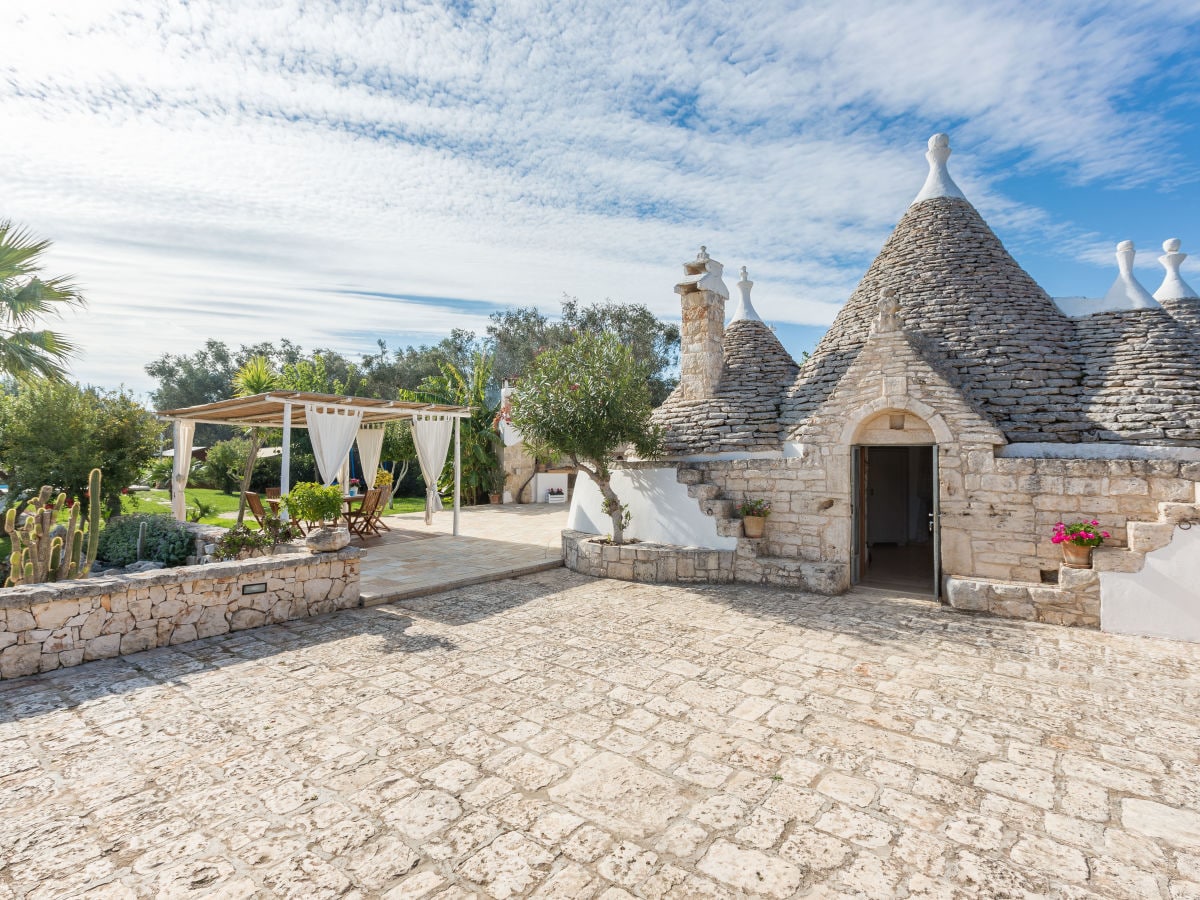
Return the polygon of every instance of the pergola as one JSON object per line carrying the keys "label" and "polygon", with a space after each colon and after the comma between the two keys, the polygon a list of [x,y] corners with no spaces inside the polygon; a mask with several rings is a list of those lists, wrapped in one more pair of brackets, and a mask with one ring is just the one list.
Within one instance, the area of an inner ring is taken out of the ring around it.
{"label": "pergola", "polygon": [[[160,418],[174,423],[174,466],[172,499],[174,516],[182,522],[186,507],[184,496],[196,423],[283,429],[280,490],[283,495],[290,491],[290,445],[292,428],[309,428],[322,476],[327,484],[335,479],[334,471],[341,473],[344,482],[351,447],[368,430],[381,428],[386,422],[405,419],[413,421],[414,439],[429,492],[436,493],[436,479],[444,463],[449,437],[445,423],[453,423],[454,492],[453,497],[453,534],[459,534],[461,471],[460,420],[472,412],[468,407],[289,391],[273,391],[245,397],[237,397],[202,405],[158,412]],[[427,492],[427,510],[432,499]]]}

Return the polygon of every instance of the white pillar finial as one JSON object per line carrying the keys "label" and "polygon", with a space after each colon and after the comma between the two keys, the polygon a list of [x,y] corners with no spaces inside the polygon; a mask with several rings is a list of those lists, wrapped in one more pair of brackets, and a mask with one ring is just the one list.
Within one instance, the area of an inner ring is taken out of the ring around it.
{"label": "white pillar finial", "polygon": [[755,310],[751,301],[751,290],[754,283],[749,280],[747,266],[742,266],[740,270],[741,279],[737,284],[741,297],[729,323],[740,321],[755,321],[762,322],[761,318]]}
{"label": "white pillar finial", "polygon": [[1154,298],[1159,301],[1173,299],[1195,299],[1200,297],[1184,280],[1180,272],[1180,267],[1189,254],[1180,252],[1181,242],[1178,238],[1172,238],[1163,243],[1164,255],[1157,259],[1166,271],[1161,285],[1153,294]]}
{"label": "white pillar finial", "polygon": [[938,133],[928,139],[926,158],[929,164],[930,170],[923,188],[914,200],[912,205],[929,199],[941,197],[966,199],[948,172],[947,161],[951,153],[948,134]]}
{"label": "white pillar finial", "polygon": [[1127,240],[1116,244],[1116,257],[1119,271],[1118,276],[1103,299],[1104,309],[1109,310],[1140,309],[1158,308],[1159,304],[1137,280],[1133,272],[1133,266],[1136,254],[1135,244],[1131,241]]}

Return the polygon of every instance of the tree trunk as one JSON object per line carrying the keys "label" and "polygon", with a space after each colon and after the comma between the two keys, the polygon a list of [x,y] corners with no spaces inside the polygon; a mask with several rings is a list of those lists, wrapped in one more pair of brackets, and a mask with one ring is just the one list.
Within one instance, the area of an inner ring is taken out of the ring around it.
{"label": "tree trunk", "polygon": [[606,501],[608,511],[612,521],[612,542],[618,546],[624,543],[624,512],[621,502],[611,487],[610,478],[602,478],[594,476],[594,480]]}
{"label": "tree trunk", "polygon": [[252,428],[250,438],[250,450],[243,474],[239,496],[239,503],[237,519],[237,526],[243,525],[246,502],[245,494],[249,488],[257,458],[261,438],[259,428]]}

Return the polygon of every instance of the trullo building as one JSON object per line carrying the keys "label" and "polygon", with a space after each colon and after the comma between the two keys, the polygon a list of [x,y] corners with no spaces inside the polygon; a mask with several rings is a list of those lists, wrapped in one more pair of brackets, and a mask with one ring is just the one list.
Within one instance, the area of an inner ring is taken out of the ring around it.
{"label": "trullo building", "polygon": [[[655,415],[667,434],[666,458],[624,464],[613,483],[631,508],[634,546],[604,547],[585,538],[609,530],[597,490],[583,479],[576,489],[565,539],[568,564],[580,570],[643,581],[751,581],[837,595],[856,584],[924,592],[960,608],[1056,623],[1200,640],[1200,527],[1200,484],[1200,300],[1181,275],[1179,241],[1165,243],[1163,285],[1151,295],[1134,277],[1132,243],[1117,246],[1118,276],[1105,297],[1052,299],[1015,261],[949,175],[946,135],[928,141],[929,178],[813,353],[799,366],[754,310],[748,273],[743,267],[733,305],[722,266],[703,247],[676,287],[682,307],[681,382]],[[1054,522],[1098,519],[1114,538],[1096,553],[1094,570],[1063,569],[1061,548],[1050,541]],[[745,538],[735,511],[742,499],[769,499],[773,510],[763,539]]]}

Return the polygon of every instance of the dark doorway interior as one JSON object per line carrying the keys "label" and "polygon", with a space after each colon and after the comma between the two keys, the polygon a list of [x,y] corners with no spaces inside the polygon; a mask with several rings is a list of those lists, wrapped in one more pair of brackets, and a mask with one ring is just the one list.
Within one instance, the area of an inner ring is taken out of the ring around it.
{"label": "dark doorway interior", "polygon": [[929,446],[875,446],[862,448],[863,459],[861,493],[861,508],[864,514],[859,539],[861,543],[861,584],[901,590],[933,593],[934,588],[933,489],[933,448]]}

